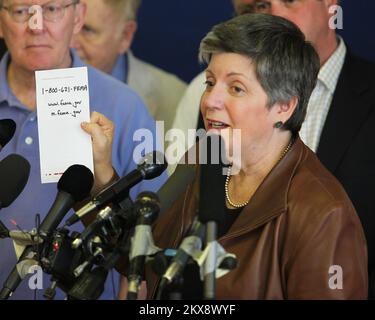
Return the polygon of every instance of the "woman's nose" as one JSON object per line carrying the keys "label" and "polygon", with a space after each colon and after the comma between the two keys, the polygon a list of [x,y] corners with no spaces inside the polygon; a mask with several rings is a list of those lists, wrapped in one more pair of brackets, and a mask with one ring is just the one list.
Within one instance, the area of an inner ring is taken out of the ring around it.
{"label": "woman's nose", "polygon": [[224,105],[225,95],[225,94],[222,89],[218,86],[213,86],[210,90],[206,90],[203,95],[202,98],[201,104],[203,108],[208,109],[222,109]]}

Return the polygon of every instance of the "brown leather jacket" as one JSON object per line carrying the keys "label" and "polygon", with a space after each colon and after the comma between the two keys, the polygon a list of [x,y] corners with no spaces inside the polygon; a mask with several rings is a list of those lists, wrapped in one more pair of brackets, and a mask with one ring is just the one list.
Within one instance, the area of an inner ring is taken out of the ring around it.
{"label": "brown leather jacket", "polygon": [[[218,240],[226,251],[237,256],[238,264],[236,269],[217,280],[217,299],[366,299],[368,290],[366,240],[359,220],[350,200],[337,180],[325,169],[311,150],[298,138],[287,155],[268,175],[227,233]],[[163,248],[176,248],[186,234],[197,211],[199,191],[199,179],[195,179],[165,215],[161,217],[154,229],[155,244]],[[149,299],[155,296],[158,279],[151,270],[147,268],[146,275]],[[329,269],[333,266],[342,267],[342,289],[339,288],[339,269]]]}

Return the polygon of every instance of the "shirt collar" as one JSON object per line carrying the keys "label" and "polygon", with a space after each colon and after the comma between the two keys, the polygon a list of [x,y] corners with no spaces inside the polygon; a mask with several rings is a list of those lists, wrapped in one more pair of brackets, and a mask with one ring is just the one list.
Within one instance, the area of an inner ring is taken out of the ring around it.
{"label": "shirt collar", "polygon": [[83,67],[87,66],[80,58],[76,51],[76,50],[71,48],[70,50],[70,54],[72,59],[72,68]]}
{"label": "shirt collar", "polygon": [[339,36],[337,36],[339,44],[335,51],[321,68],[318,75],[318,80],[323,83],[332,95],[334,93],[341,70],[343,66],[347,50],[343,39]]}
{"label": "shirt collar", "polygon": [[122,82],[127,83],[128,64],[127,61],[128,61],[127,54],[121,54],[123,55],[119,55],[118,57],[111,73],[112,76]]}
{"label": "shirt collar", "polygon": [[0,103],[7,101],[9,105],[14,105],[19,103],[14,95],[10,89],[7,79],[7,71],[10,59],[9,52],[6,52],[3,56],[0,63]]}

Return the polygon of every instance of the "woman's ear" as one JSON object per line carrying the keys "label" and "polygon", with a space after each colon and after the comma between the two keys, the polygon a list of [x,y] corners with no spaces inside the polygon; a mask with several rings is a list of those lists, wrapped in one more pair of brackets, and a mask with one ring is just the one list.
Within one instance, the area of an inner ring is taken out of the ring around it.
{"label": "woman's ear", "polygon": [[276,103],[273,108],[274,108],[275,114],[275,122],[281,121],[285,123],[290,119],[297,107],[299,102],[297,97],[292,97],[288,102],[282,103]]}

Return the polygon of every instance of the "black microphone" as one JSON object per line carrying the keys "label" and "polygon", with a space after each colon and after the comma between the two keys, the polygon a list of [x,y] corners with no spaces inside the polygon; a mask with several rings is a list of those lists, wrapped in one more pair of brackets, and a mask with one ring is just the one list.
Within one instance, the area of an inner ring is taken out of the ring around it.
{"label": "black microphone", "polygon": [[167,163],[164,156],[161,152],[155,151],[146,155],[136,169],[132,171],[124,177],[115,182],[97,195],[86,205],[75,213],[66,221],[66,225],[69,226],[75,223],[87,214],[95,210],[103,207],[114,201],[121,201],[127,197],[130,189],[135,185],[144,179],[149,180],[159,176],[164,172],[167,167]]}
{"label": "black microphone", "polygon": [[71,165],[64,173],[59,180],[57,185],[58,193],[52,206],[40,226],[39,230],[42,235],[48,235],[57,228],[63,218],[76,202],[80,202],[89,196],[91,190],[94,182],[94,178],[92,172],[86,167],[82,165]]}
{"label": "black microphone", "polygon": [[16,123],[11,119],[4,119],[0,120],[0,152],[4,146],[11,140],[14,135],[16,128]]}
{"label": "black microphone", "polygon": [[202,223],[206,224],[206,246],[210,246],[207,257],[204,264],[204,299],[215,299],[216,275],[216,269],[212,270],[212,266],[216,266],[217,253],[216,248],[216,243],[218,231],[218,226],[222,225],[225,214],[225,175],[223,177],[222,166],[215,164],[209,164],[205,165],[201,165],[200,188],[199,209],[199,218]]}
{"label": "black microphone", "polygon": [[165,272],[160,282],[156,298],[157,300],[161,299],[163,291],[168,284],[172,283],[175,279],[181,275],[186,265],[191,257],[197,252],[201,249],[205,231],[205,226],[197,219],[195,219],[191,228],[190,232],[188,236],[184,238],[171,262],[171,263]]}
{"label": "black microphone", "polygon": [[[197,168],[196,164],[182,163],[178,164],[175,171],[157,192],[161,204],[160,211],[160,216],[162,216],[174,203],[177,199],[186,189],[187,185],[191,183],[197,175]],[[210,133],[201,137],[198,143],[189,149],[187,153],[188,157],[192,157],[195,163],[200,156],[203,161],[222,164],[226,161],[225,150],[221,144],[224,140],[219,135]],[[209,155],[207,156],[202,156],[202,154]],[[215,156],[211,155],[215,152]]]}
{"label": "black microphone", "polygon": [[138,216],[134,234],[129,255],[130,256],[128,276],[129,285],[127,299],[130,300],[136,300],[141,282],[143,278],[145,261],[146,257],[155,253],[151,247],[153,243],[151,226],[158,216],[160,208],[160,204],[159,199],[155,193],[149,192],[141,192],[138,196],[134,204],[136,212]]}
{"label": "black microphone", "polygon": [[[225,218],[225,177],[223,170],[225,159],[223,159],[224,140],[219,135],[208,137],[207,144],[208,158],[207,164],[200,164],[200,181],[199,204],[199,220],[206,225],[206,246],[209,246],[208,254],[204,264],[204,299],[214,299],[216,287],[216,269],[212,267],[216,265],[217,256],[216,243],[218,231],[218,226],[222,226]],[[221,159],[217,163],[213,159]],[[215,141],[217,147],[213,148]],[[219,143],[214,140],[219,138]]]}
{"label": "black microphone", "polygon": [[[47,215],[40,225],[40,233],[48,236],[59,224],[65,215],[76,201],[81,201],[88,196],[93,184],[93,175],[89,169],[82,165],[73,165],[67,169],[61,177],[58,183],[58,193],[52,206]],[[13,269],[4,283],[1,291],[0,292],[0,300],[5,300],[9,298],[16,289],[24,277],[26,275],[20,275],[16,265]],[[26,247],[18,261],[17,264],[33,254],[33,246]]]}
{"label": "black microphone", "polygon": [[0,162],[0,209],[7,207],[14,201],[23,190],[28,180],[29,175],[30,171],[30,164],[26,159],[19,155],[15,154],[9,155]]}

